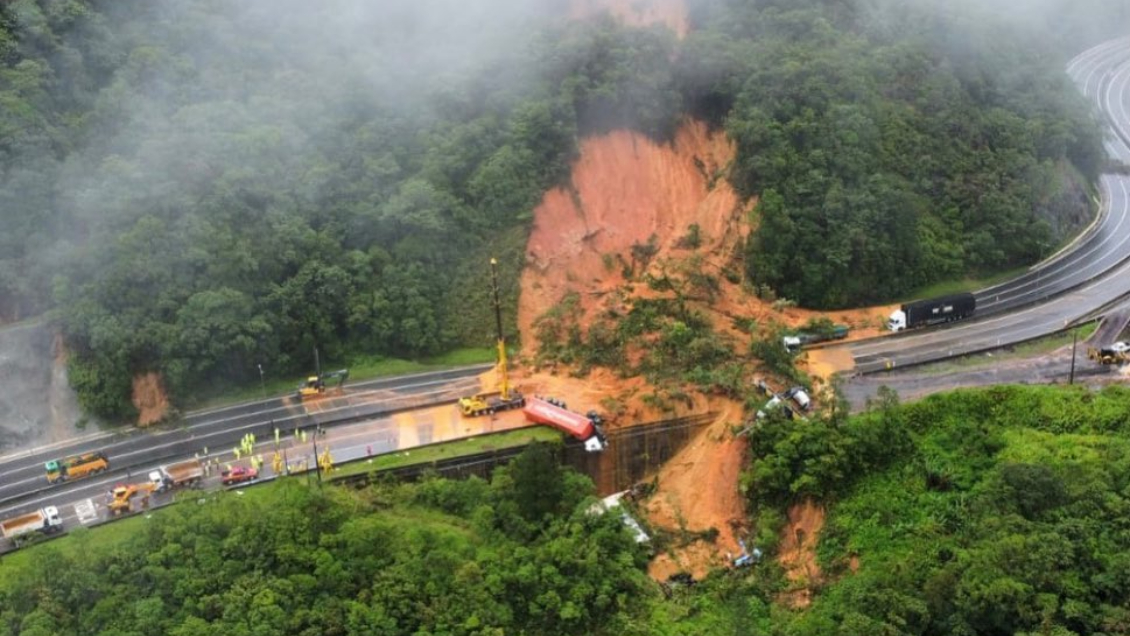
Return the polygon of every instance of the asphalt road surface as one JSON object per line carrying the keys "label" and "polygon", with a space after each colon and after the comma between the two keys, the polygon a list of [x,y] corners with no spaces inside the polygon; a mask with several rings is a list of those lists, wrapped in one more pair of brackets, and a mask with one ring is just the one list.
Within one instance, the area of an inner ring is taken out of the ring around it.
{"label": "asphalt road surface", "polygon": [[[976,318],[933,329],[913,330],[895,335],[833,346],[847,348],[853,357],[855,373],[876,373],[1016,344],[1064,329],[1080,321],[1101,314],[1104,308],[1130,294],[1130,176],[1110,172],[1100,178],[1101,212],[1094,225],[1069,247],[1014,280],[976,292],[978,307]],[[1081,91],[1101,109],[1111,124],[1105,146],[1113,164],[1130,164],[1130,37],[1098,45],[1075,58],[1066,69]]]}
{"label": "asphalt road surface", "polygon": [[[316,466],[318,457],[328,448],[335,464],[396,452],[410,454],[417,446],[530,426],[518,410],[491,417],[464,418],[449,399],[445,405],[428,408],[418,408],[406,413],[368,418],[329,427],[320,435],[313,430],[297,437],[292,430],[283,432],[276,446],[273,435],[259,436],[253,453],[265,461],[257,481],[270,480],[287,471],[305,471]],[[0,520],[51,505],[58,507],[66,530],[111,520],[108,505],[111,489],[118,484],[146,482],[149,471],[156,469],[162,462],[141,463],[131,470],[97,475],[29,496],[0,507]],[[249,466],[248,457],[236,461],[231,449],[210,449],[208,454],[197,457],[208,467],[208,474],[200,486],[202,491],[222,489],[220,472],[229,466]],[[175,497],[198,491],[185,489],[150,495],[148,508],[155,508],[170,503]],[[464,392],[470,387],[466,377],[447,381],[450,386]],[[281,471],[276,473],[272,462],[276,449],[285,463]],[[0,552],[12,548],[11,542],[0,540]],[[335,408],[320,401],[317,406],[327,406],[327,413]],[[244,483],[228,487],[237,490],[248,484]],[[309,472],[307,479],[317,479],[316,473]],[[349,395],[350,400],[358,400],[358,393]],[[142,511],[141,505],[135,505],[135,510]]]}
{"label": "asphalt road surface", "polygon": [[1097,388],[1114,383],[1124,384],[1130,377],[1130,366],[1101,365],[1087,358],[1086,347],[1108,344],[1124,337],[1130,318],[1130,309],[1125,305],[1116,310],[1109,312],[1087,342],[1080,342],[1074,347],[1067,345],[1047,354],[1008,360],[1006,350],[975,354],[958,365],[944,361],[892,372],[853,376],[842,383],[841,388],[853,411],[866,410],[869,401],[876,398],[879,387],[884,386],[894,390],[902,400],[916,400],[932,394],[959,388],[1006,384],[1066,384],[1071,382]]}
{"label": "asphalt road surface", "polygon": [[[350,385],[345,397],[327,397],[305,406],[289,398],[275,399],[192,413],[175,429],[152,432],[133,430],[126,433],[92,436],[61,445],[0,457],[0,507],[0,518],[5,518],[14,509],[24,509],[23,503],[34,496],[43,499],[59,496],[71,497],[97,484],[97,490],[104,490],[105,483],[116,483],[146,472],[157,464],[203,452],[207,447],[209,456],[230,450],[248,433],[254,433],[260,441],[273,440],[275,428],[292,433],[296,428],[310,432],[320,426],[335,426],[350,422],[369,421],[399,411],[426,405],[452,401],[465,394],[479,391],[477,376],[491,365],[477,365],[458,369],[382,379]],[[109,456],[111,470],[98,476],[74,482],[52,485],[45,480],[44,462],[97,449]]]}

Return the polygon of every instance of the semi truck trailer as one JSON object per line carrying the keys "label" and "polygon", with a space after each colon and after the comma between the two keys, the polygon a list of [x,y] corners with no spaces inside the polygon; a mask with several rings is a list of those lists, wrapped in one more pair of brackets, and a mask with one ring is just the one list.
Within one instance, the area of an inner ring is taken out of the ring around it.
{"label": "semi truck trailer", "polygon": [[62,531],[63,527],[58,509],[53,506],[48,506],[39,510],[0,521],[0,534],[15,543],[27,535],[36,532],[50,535]]}
{"label": "semi truck trailer", "polygon": [[973,315],[976,308],[976,300],[972,293],[961,293],[924,300],[916,301],[904,304],[889,317],[888,326],[891,331],[896,331],[963,319]]}
{"label": "semi truck trailer", "polygon": [[596,452],[603,451],[607,444],[606,438],[600,426],[603,421],[594,410],[584,415],[568,410],[563,403],[553,400],[534,397],[528,399],[523,410],[527,420],[533,423],[547,425],[562,431],[582,441],[587,451]]}

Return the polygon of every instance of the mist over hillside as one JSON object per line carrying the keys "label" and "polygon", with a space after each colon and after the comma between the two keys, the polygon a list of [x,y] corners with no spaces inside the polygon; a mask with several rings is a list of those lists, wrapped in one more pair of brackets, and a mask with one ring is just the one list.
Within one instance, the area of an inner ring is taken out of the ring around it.
{"label": "mist over hillside", "polygon": [[[814,308],[884,301],[944,277],[1009,268],[1035,260],[1086,211],[1083,182],[1094,174],[1096,136],[1057,59],[1035,56],[1026,37],[1001,37],[955,4],[924,2],[926,19],[900,3],[703,0],[691,4],[691,33],[681,42],[664,26],[632,28],[598,16],[582,23],[568,22],[569,2],[559,1],[283,2],[21,0],[0,6],[3,112],[0,116],[0,209],[9,230],[0,236],[0,320],[50,312],[72,349],[71,378],[87,409],[110,417],[130,417],[131,376],[158,371],[175,399],[257,379],[260,363],[280,375],[309,372],[316,346],[328,361],[359,354],[415,357],[493,341],[482,263],[500,257],[506,301],[513,308],[532,212],[548,188],[567,184],[580,138],[626,127],[666,143],[687,113],[725,128],[737,142],[738,156],[727,176],[743,196],[762,199],[762,225],[778,234],[749,241],[745,270],[751,281]],[[1049,1],[1023,13],[1025,28],[1055,22],[1064,5]],[[1016,152],[974,154],[998,139]],[[978,195],[996,179],[1001,193],[986,202]]]}

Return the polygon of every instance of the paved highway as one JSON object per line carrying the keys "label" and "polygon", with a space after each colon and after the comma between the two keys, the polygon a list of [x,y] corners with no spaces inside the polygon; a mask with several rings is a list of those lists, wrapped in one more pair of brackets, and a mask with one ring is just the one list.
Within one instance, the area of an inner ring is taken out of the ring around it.
{"label": "paved highway", "polygon": [[[282,436],[278,447],[290,470],[305,470],[316,465],[318,455],[329,447],[335,464],[395,452],[409,453],[417,446],[530,426],[520,411],[505,412],[492,417],[464,418],[449,399],[444,405],[414,409],[400,414],[378,416],[328,427],[322,436],[312,432],[301,438],[294,436],[293,429]],[[50,505],[57,506],[67,530],[80,525],[89,525],[109,520],[107,505],[110,490],[117,484],[144,482],[149,472],[165,462],[148,461],[139,464],[129,473],[123,470],[79,480],[0,506],[0,520]],[[211,468],[202,485],[204,491],[221,488],[219,472],[229,465],[249,465],[247,458],[236,462],[231,449],[209,449],[209,454],[200,458]],[[259,436],[254,452],[266,461],[259,477],[266,480],[276,477],[271,462],[276,448],[273,436]],[[450,391],[464,393],[478,386],[473,376],[446,380]],[[160,507],[189,490],[151,495],[150,508]],[[322,400],[315,404],[329,414],[337,408]],[[416,403],[432,401],[427,392],[417,395]],[[14,546],[0,539],[0,553]],[[359,400],[358,393],[350,393],[348,400]]]}
{"label": "paved highway", "polygon": [[[850,350],[857,373],[872,373],[1010,345],[1063,329],[1068,325],[1101,312],[1102,308],[1130,291],[1130,176],[1111,172],[1100,179],[1101,209],[1098,220],[1071,246],[1017,278],[975,293],[978,303],[977,318],[939,328],[838,345]],[[1111,131],[1104,143],[1112,163],[1130,165],[1130,38],[1122,38],[1098,45],[1074,58],[1066,69],[1071,79],[1108,119]]]}
{"label": "paved highway", "polygon": [[[275,426],[286,432],[296,428],[311,430],[321,425],[368,420],[409,408],[457,399],[460,395],[479,390],[477,376],[491,365],[477,365],[458,369],[388,378],[350,385],[346,397],[326,397],[306,407],[288,398],[274,399],[191,413],[179,428],[152,432],[133,430],[125,433],[91,436],[71,443],[0,457],[0,505],[22,501],[33,495],[47,496],[68,495],[85,481],[121,481],[131,474],[141,474],[143,468],[178,457],[189,457],[208,448],[211,455],[235,447],[246,433],[254,433],[262,442],[272,438]],[[111,470],[101,476],[68,484],[49,485],[45,478],[44,463],[52,459],[100,449],[110,457]]]}

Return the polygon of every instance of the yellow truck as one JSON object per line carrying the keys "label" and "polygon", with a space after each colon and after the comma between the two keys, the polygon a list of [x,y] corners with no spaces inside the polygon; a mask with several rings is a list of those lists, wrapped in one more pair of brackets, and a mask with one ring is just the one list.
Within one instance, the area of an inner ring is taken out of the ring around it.
{"label": "yellow truck", "polygon": [[105,454],[101,452],[92,452],[79,455],[69,456],[62,459],[49,461],[45,463],[48,482],[53,484],[71,479],[79,479],[100,472],[108,470],[110,466],[109,461]]}

